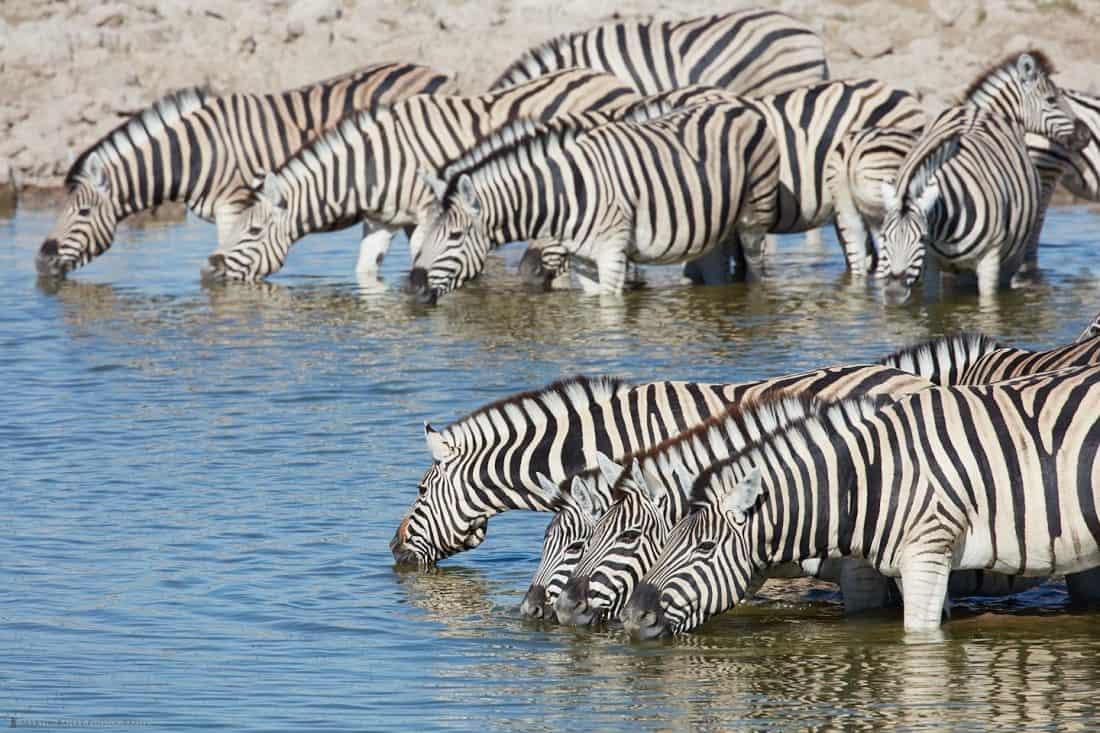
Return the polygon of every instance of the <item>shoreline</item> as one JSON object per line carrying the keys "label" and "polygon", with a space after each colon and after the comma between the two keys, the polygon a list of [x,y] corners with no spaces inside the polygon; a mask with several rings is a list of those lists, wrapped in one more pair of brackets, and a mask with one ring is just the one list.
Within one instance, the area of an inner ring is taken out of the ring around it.
{"label": "shoreline", "polygon": [[[93,0],[77,0],[64,5],[31,0],[7,0],[0,11],[0,94],[7,101],[0,109],[0,197],[41,200],[40,191],[60,191],[64,175],[74,159],[122,120],[173,89],[203,83],[219,94],[234,91],[268,92],[296,87],[373,61],[404,60],[427,64],[453,75],[463,93],[478,94],[522,51],[560,33],[582,29],[620,17],[683,18],[728,11],[762,3],[734,2],[719,6],[694,0],[677,4],[675,12],[653,0],[623,0],[615,5],[566,0],[550,8],[539,0],[426,2],[417,0],[262,0],[256,3],[207,1],[163,8],[138,0],[98,4]],[[1065,87],[1100,93],[1100,54],[1093,40],[1100,29],[1100,4],[1069,0],[780,0],[766,4],[801,18],[824,36],[832,78],[874,77],[915,92],[932,114],[951,102],[977,74],[1007,54],[1029,48],[1043,49],[1060,69],[1054,80]]]}

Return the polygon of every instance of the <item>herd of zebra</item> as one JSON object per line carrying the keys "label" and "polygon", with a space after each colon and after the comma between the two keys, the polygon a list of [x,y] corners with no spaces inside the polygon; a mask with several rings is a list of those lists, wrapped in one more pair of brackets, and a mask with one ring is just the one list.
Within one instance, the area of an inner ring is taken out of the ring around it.
{"label": "herd of zebra", "polygon": [[490,518],[510,509],[554,512],[543,539],[541,561],[520,608],[525,616],[581,626],[620,620],[629,633],[643,639],[689,631],[749,598],[765,579],[811,576],[838,584],[847,612],[881,608],[901,596],[906,630],[936,630],[951,597],[1013,594],[1063,573],[1074,602],[1100,602],[1100,315],[1073,344],[1038,352],[1005,346],[981,334],[955,334],[902,350],[871,364],[846,365],[740,384],[661,382],[632,384],[614,379],[577,377],[487,404],[441,430],[424,425],[432,462],[420,481],[418,495],[389,544],[396,562],[426,567],[482,543]]}
{"label": "herd of zebra", "polygon": [[1043,214],[1059,180],[1076,196],[1100,201],[1100,99],[1061,89],[1051,80],[1052,63],[1038,50],[1015,54],[980,74],[953,108],[930,118],[912,93],[873,79],[830,80],[822,39],[800,20],[769,9],[750,9],[680,22],[618,22],[553,39],[524,53],[483,95],[461,96],[449,76],[421,65],[385,62],[285,93],[214,95],[199,87],[172,93],[127,120],[79,156],[66,176],[67,201],[35,260],[40,275],[60,278],[109,249],[120,219],[167,201],[183,201],[196,215],[216,223],[218,244],[201,276],[212,281],[255,281],[280,270],[293,243],[306,235],[364,223],[356,272],[373,278],[398,231],[408,233],[412,267],[404,287],[422,302],[432,303],[482,272],[489,250],[511,241],[529,242],[520,270],[535,283],[574,277],[587,292],[621,293],[634,263],[684,263],[684,277],[694,283],[721,283],[759,273],[767,266],[769,235],[813,230],[833,221],[852,277],[881,277],[887,302],[904,301],[927,267],[976,273],[980,294],[1034,279]]}

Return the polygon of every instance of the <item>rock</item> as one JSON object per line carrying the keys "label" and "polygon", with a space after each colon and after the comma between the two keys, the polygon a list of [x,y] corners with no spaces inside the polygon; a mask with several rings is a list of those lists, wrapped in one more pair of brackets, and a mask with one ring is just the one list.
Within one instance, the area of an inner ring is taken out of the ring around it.
{"label": "rock", "polygon": [[97,27],[102,27],[117,28],[123,25],[129,12],[129,8],[121,3],[110,3],[102,5],[96,6],[89,11],[87,20],[93,25]]}
{"label": "rock", "polygon": [[960,19],[967,7],[976,4],[971,0],[928,0],[930,11],[942,25],[949,27],[954,25]]}
{"label": "rock", "polygon": [[889,54],[894,50],[891,39],[881,31],[873,28],[856,28],[850,29],[850,34],[846,40],[847,46],[856,57],[864,59],[875,59]]}
{"label": "rock", "polygon": [[339,0],[295,0],[287,10],[287,24],[300,24],[306,30],[317,23],[331,22],[340,17],[343,11],[342,4]]}

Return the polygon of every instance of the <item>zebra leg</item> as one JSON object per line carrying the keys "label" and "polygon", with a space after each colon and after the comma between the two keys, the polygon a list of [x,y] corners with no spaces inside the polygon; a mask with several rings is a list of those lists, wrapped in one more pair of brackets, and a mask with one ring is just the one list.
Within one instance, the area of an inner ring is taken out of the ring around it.
{"label": "zebra leg", "polygon": [[912,548],[904,553],[900,566],[901,585],[904,609],[904,626],[907,631],[928,631],[938,629],[947,606],[947,589],[951,566],[951,553],[947,548],[926,546],[922,548]]}
{"label": "zebra leg", "polygon": [[986,257],[978,263],[976,268],[978,291],[980,297],[995,295],[1002,282],[1002,265],[998,256],[994,255]]}
{"label": "zebra leg", "polygon": [[1100,568],[1094,568],[1089,570],[1065,575],[1067,587],[1072,604],[1086,607],[1100,605]]}
{"label": "zebra leg", "polygon": [[837,237],[842,246],[848,271],[853,276],[862,278],[867,276],[873,269],[875,248],[869,231],[862,217],[858,213],[838,209],[834,222],[834,226]]}
{"label": "zebra leg", "polygon": [[819,226],[818,228],[807,230],[804,234],[805,246],[808,247],[819,248],[823,246],[824,241],[821,229]]}
{"label": "zebra leg", "polygon": [[889,580],[865,560],[854,558],[845,558],[840,561],[839,574],[839,586],[844,600],[845,612],[849,614],[884,608],[889,605]]}
{"label": "zebra leg", "polygon": [[713,247],[700,257],[684,264],[682,273],[685,281],[690,284],[697,285],[717,285],[730,283],[732,279],[729,256],[725,241]]}
{"label": "zebra leg", "polygon": [[363,237],[360,242],[359,253],[355,271],[358,278],[378,278],[380,267],[390,247],[393,238],[401,229],[381,226],[374,228],[367,222],[363,222]]}
{"label": "zebra leg", "polygon": [[599,248],[601,252],[596,261],[599,281],[597,292],[602,295],[621,295],[624,289],[627,277],[628,263],[625,243],[617,242],[609,242]]}

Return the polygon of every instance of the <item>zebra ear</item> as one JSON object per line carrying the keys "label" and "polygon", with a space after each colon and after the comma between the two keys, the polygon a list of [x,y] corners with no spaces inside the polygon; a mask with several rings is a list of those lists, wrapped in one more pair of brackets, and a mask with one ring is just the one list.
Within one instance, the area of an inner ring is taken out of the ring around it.
{"label": "zebra ear", "polygon": [[600,471],[604,479],[608,485],[613,487],[622,473],[622,467],[601,452],[596,453],[596,461]]}
{"label": "zebra ear", "polygon": [[647,461],[642,469],[641,484],[654,502],[667,495],[668,491],[661,476],[655,469],[651,462]]}
{"label": "zebra ear", "polygon": [[469,174],[463,174],[459,177],[458,184],[458,191],[462,201],[472,214],[476,215],[480,214],[481,208],[481,203]]}
{"label": "zebra ear", "polygon": [[1037,80],[1039,76],[1039,68],[1036,60],[1030,53],[1023,53],[1017,58],[1016,66],[1018,74],[1025,84],[1034,84]]}
{"label": "zebra ear", "polygon": [[441,204],[444,200],[447,189],[447,185],[445,181],[440,178],[434,173],[426,169],[421,168],[417,170],[417,175],[422,181],[433,193]]}
{"label": "zebra ear", "polygon": [[105,195],[110,193],[110,181],[102,160],[98,154],[93,154],[88,159],[85,170],[87,176],[90,180],[92,184],[100,193]]}
{"label": "zebra ear", "polygon": [[450,457],[451,451],[444,441],[441,434],[433,428],[425,421],[424,426],[425,437],[428,448],[434,460],[441,462]]}
{"label": "zebra ear", "polygon": [[654,482],[644,473],[640,460],[636,458],[631,464],[629,470],[631,480],[643,497],[650,501],[655,503],[657,499],[660,485],[660,481]]}
{"label": "zebra ear", "polygon": [[553,483],[550,479],[540,472],[536,472],[535,477],[539,487],[541,499],[552,505],[560,499],[560,491],[557,485]]}
{"label": "zebra ear", "polygon": [[940,191],[938,183],[936,179],[932,178],[916,198],[915,203],[919,210],[926,216],[930,213],[932,209],[939,197]]}
{"label": "zebra ear", "polygon": [[591,517],[596,517],[596,512],[593,500],[585,481],[578,475],[574,475],[572,481],[570,488],[570,494],[574,502],[580,510]]}
{"label": "zebra ear", "polygon": [[278,178],[274,173],[268,172],[264,177],[262,186],[257,195],[274,208],[285,209],[287,205],[285,193]]}
{"label": "zebra ear", "polygon": [[733,523],[738,524],[743,521],[763,492],[761,471],[758,466],[753,466],[740,481],[736,482],[721,499],[720,507],[723,515],[729,518],[732,514]]}

